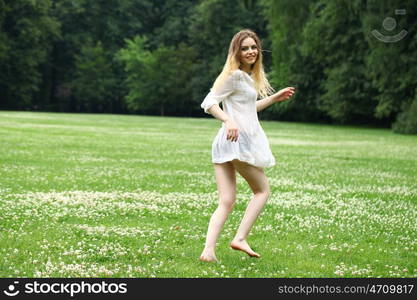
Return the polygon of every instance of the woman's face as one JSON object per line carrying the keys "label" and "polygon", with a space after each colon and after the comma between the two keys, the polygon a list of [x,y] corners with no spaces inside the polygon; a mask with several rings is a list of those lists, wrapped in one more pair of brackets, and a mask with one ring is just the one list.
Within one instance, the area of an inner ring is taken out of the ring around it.
{"label": "woman's face", "polygon": [[250,37],[246,37],[242,42],[240,49],[240,62],[245,65],[252,65],[256,62],[258,55],[258,48],[254,39]]}

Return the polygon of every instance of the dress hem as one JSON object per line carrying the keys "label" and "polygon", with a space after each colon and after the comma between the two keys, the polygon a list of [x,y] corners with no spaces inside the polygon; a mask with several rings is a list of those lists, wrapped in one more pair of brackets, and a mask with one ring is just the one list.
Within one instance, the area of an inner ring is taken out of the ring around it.
{"label": "dress hem", "polygon": [[241,159],[237,157],[232,157],[234,158],[229,158],[218,160],[216,160],[212,159],[212,163],[223,163],[231,161],[236,159],[242,162],[245,162],[256,167],[261,168],[266,168],[275,166],[276,164],[275,162],[273,163],[268,164],[264,165],[258,165],[254,164],[254,162],[250,160]]}

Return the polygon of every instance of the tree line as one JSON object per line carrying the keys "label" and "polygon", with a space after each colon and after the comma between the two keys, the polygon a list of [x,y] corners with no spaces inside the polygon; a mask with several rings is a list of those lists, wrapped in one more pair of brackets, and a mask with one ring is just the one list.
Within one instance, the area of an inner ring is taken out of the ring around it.
{"label": "tree line", "polygon": [[[275,105],[259,114],[262,119],[349,124],[369,124],[393,128],[394,132],[417,133],[417,70],[414,66],[417,59],[416,37],[417,21],[417,2],[392,0],[187,0],[128,0],[124,1],[108,0],[0,0],[0,109],[15,110],[165,115],[176,116],[204,116],[200,104],[224,64],[230,40],[234,33],[246,27],[254,30],[262,38],[266,72],[276,90],[288,86],[297,86],[295,99]],[[398,41],[391,40],[400,37]]]}

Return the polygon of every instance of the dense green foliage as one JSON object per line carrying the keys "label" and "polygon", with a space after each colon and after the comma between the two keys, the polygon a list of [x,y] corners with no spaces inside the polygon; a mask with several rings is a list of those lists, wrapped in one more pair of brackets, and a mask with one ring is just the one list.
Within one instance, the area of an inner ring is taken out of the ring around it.
{"label": "dense green foliage", "polygon": [[[394,125],[395,132],[410,133],[417,132],[416,116],[412,111],[417,104],[417,69],[413,68],[417,59],[417,2],[413,0],[311,0],[215,0],[185,1],[163,0],[96,1],[78,0],[0,0],[0,109],[81,112],[129,113],[187,116],[204,116],[199,105],[224,64],[230,40],[234,33],[243,28],[250,28],[256,31],[263,41],[265,66],[275,89],[296,85],[298,92],[294,99],[262,112],[260,116],[264,119],[355,124]],[[373,28],[386,36],[393,36],[403,29],[407,30],[407,35],[396,43],[382,42],[372,34]],[[393,20],[395,28],[387,28],[388,22]],[[404,9],[404,14],[394,14],[399,9]]]}
{"label": "dense green foliage", "polygon": [[0,0],[0,86],[1,108],[7,108],[18,109],[31,108],[36,101],[36,96],[43,91],[42,73],[50,62],[48,58],[52,50],[52,42],[57,40],[60,30],[59,31],[60,24],[58,20],[52,16],[52,0],[40,1],[17,0],[13,1]]}
{"label": "dense green foliage", "polygon": [[[289,82],[298,85],[300,90],[295,100],[275,108],[281,117],[294,120],[329,118],[336,123],[368,123],[395,124],[396,132],[412,133],[417,131],[415,114],[409,112],[416,96],[417,80],[417,70],[413,67],[416,63],[417,57],[416,19],[417,5],[416,1],[337,0],[333,1],[321,0],[309,1],[310,5],[306,5],[306,1],[271,1],[266,2],[272,7],[268,12],[275,53],[273,78],[278,85],[283,86]],[[373,28],[386,36],[393,36],[404,29],[409,33],[397,42],[387,43],[376,38],[372,33]],[[386,26],[387,18],[393,18],[396,26],[392,29]],[[403,9],[405,14],[396,14],[396,9]]]}

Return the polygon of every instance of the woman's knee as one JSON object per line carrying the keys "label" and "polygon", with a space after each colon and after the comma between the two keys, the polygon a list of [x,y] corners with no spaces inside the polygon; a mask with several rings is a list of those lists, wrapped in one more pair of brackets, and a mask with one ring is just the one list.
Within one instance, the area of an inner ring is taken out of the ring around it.
{"label": "woman's knee", "polygon": [[220,207],[227,211],[227,212],[231,212],[233,209],[235,205],[236,201],[236,197],[232,195],[227,195],[229,196],[220,196],[219,203],[219,207]]}
{"label": "woman's knee", "polygon": [[270,188],[268,184],[267,184],[262,187],[260,187],[260,188],[253,191],[254,195],[263,195],[267,200],[270,197],[271,193]]}
{"label": "woman's knee", "polygon": [[269,196],[270,192],[268,179],[265,174],[262,168],[257,167],[249,164],[245,162],[237,161],[239,160],[234,160],[233,162],[236,169],[240,174],[248,183],[253,193],[256,194],[261,193]]}
{"label": "woman's knee", "polygon": [[269,199],[270,195],[270,192],[266,191],[261,191],[263,192],[255,192],[254,195],[257,196],[263,196],[261,197],[265,199],[265,200]]}

